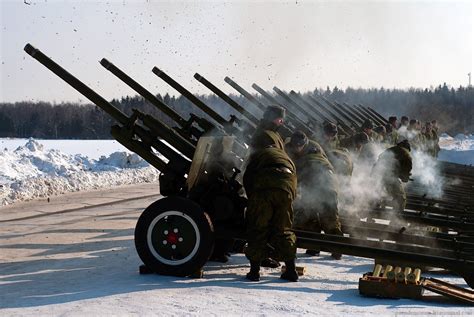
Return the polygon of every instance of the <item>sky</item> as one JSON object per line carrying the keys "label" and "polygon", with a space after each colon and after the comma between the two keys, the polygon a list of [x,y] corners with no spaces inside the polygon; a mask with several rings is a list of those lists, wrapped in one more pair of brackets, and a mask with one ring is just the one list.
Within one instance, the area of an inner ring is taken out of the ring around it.
{"label": "sky", "polygon": [[91,1],[28,0],[0,0],[1,19],[0,24],[1,53],[0,102],[35,101],[64,102],[87,102],[83,96],[23,51],[25,45],[29,42],[108,100],[128,95],[136,95],[134,91],[98,63],[105,57],[154,94],[179,94],[150,71],[156,65],[193,93],[206,94],[210,91],[194,79],[196,71],[227,93],[237,93],[222,80],[227,75],[252,93],[251,83],[256,83],[270,91],[274,85],[286,90],[308,91],[315,88],[338,87],[428,88],[444,83],[455,87],[468,85],[468,73],[472,71],[474,60],[474,1],[233,1],[229,2],[128,0]]}

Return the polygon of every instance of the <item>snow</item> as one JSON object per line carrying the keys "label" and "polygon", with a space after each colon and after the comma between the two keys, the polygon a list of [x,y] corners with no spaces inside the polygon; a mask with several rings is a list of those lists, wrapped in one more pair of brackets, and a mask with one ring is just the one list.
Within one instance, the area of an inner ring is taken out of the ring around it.
{"label": "snow", "polygon": [[[102,156],[95,160],[80,154],[68,154],[56,149],[48,149],[36,140],[31,139],[26,141],[23,146],[18,146],[15,150],[10,149],[15,142],[6,142],[11,147],[0,151],[0,205],[6,205],[18,201],[61,194],[67,192],[103,188],[145,182],[154,182],[158,180],[159,172],[134,153],[126,152],[114,152],[107,156]],[[59,148],[65,144],[68,149],[74,148],[80,152],[95,151],[106,142],[100,141],[93,145],[90,141],[81,145],[78,141],[72,141],[74,147],[69,146],[68,142],[62,141],[58,143]],[[110,151],[115,145],[105,147],[105,152]]]}
{"label": "snow", "polygon": [[470,165],[474,165],[474,135],[469,135],[459,134],[454,137],[452,137],[445,133],[440,136],[440,144],[441,150],[439,153],[438,159],[441,161],[453,162],[454,163]]}
{"label": "snow", "polygon": [[[65,140],[35,139],[38,142],[43,146],[44,150],[48,150],[55,149],[67,154],[73,155],[78,154],[89,157],[91,159],[98,159],[102,156],[107,156],[115,152],[125,152],[130,153],[130,151],[115,140]],[[24,146],[28,139],[20,138],[0,138],[0,150],[9,149],[11,152],[20,146]]]}

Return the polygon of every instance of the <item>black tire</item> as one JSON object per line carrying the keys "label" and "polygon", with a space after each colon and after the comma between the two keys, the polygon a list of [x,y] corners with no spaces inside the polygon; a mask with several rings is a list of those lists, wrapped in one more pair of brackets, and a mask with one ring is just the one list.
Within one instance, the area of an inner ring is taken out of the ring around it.
{"label": "black tire", "polygon": [[155,202],[145,209],[139,218],[135,230],[135,244],[139,257],[148,268],[159,274],[178,276],[189,276],[202,268],[209,258],[212,252],[214,243],[214,232],[210,218],[199,205],[188,199],[180,197],[166,197]]}

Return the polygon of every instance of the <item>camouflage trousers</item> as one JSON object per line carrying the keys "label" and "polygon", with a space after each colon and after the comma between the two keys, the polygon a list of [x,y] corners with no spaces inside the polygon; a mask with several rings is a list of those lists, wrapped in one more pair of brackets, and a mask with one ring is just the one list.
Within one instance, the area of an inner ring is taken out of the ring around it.
{"label": "camouflage trousers", "polygon": [[269,189],[253,192],[249,197],[246,213],[246,235],[248,244],[245,253],[247,258],[251,261],[259,262],[265,259],[269,256],[269,249],[273,249],[271,253],[272,258],[281,261],[288,261],[295,258],[296,250],[296,237],[292,229],[293,217],[292,198],[290,194],[285,191],[278,189]]}
{"label": "camouflage trousers", "polygon": [[401,180],[398,178],[388,178],[388,177],[383,180],[384,187],[387,193],[392,200],[391,204],[394,210],[399,211],[404,211],[406,205],[407,199],[405,190]]}

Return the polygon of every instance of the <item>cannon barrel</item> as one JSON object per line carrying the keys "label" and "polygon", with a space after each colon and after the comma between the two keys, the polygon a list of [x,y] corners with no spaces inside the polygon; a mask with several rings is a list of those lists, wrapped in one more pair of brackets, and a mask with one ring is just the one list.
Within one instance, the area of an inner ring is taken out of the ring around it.
{"label": "cannon barrel", "polygon": [[308,109],[310,109],[317,113],[319,113],[319,116],[325,119],[325,121],[332,122],[336,123],[338,126],[339,134],[341,135],[348,136],[349,134],[343,126],[339,124],[338,120],[334,120],[328,116],[319,111],[316,106],[309,101],[305,100],[302,96],[291,90],[290,95],[291,97],[300,101],[302,105],[303,105]]}
{"label": "cannon barrel", "polygon": [[345,112],[340,109],[336,103],[333,103],[328,100],[322,96],[320,96],[321,99],[339,115],[341,119],[343,119],[347,124],[353,128],[358,128],[358,126]]}
{"label": "cannon barrel", "polygon": [[335,101],[331,104],[333,104],[335,108],[339,109],[341,112],[345,114],[349,121],[354,127],[358,128],[361,126],[361,122],[360,122],[355,118],[348,113],[347,114],[347,110],[344,107],[344,106],[339,103]]}
{"label": "cannon barrel", "polygon": [[105,58],[103,58],[100,62],[101,65],[124,82],[125,83],[139,94],[142,96],[164,113],[174,121],[182,126],[186,125],[186,120],[182,118],[179,114],[172,109],[161,101],[137,82],[116,66]]}
{"label": "cannon barrel", "polygon": [[[197,138],[200,136],[199,133],[191,133],[199,131],[192,130],[190,134],[191,135],[186,135],[183,129],[173,129],[171,128],[160,120],[137,110],[135,112],[144,125],[155,133],[155,134],[164,139],[169,143],[190,159],[192,159],[195,149],[193,142],[190,136],[193,135]],[[148,91],[116,66],[104,58],[101,60],[100,64],[110,71],[120,79],[162,111],[179,124],[185,128],[187,125],[187,121]]]}
{"label": "cannon barrel", "polygon": [[351,111],[359,116],[363,120],[371,119],[374,123],[375,124],[379,124],[377,120],[374,120],[374,118],[372,116],[368,115],[364,112],[359,109],[356,105],[352,105],[352,106],[344,102],[344,106],[345,104]]}
{"label": "cannon barrel", "polygon": [[256,84],[254,84],[256,83],[252,84],[252,88],[253,88],[273,104],[279,105],[285,109],[290,122],[298,129],[303,131],[309,136],[314,134],[314,133],[310,127],[291,110],[286,106],[281,104],[281,103]]}
{"label": "cannon barrel", "polygon": [[361,125],[366,119],[370,119],[368,118],[367,118],[363,115],[362,115],[357,111],[346,103],[344,102],[342,103],[340,103],[341,108],[343,108],[351,117],[353,119]]}
{"label": "cannon barrel", "polygon": [[336,114],[331,109],[330,107],[319,101],[315,98],[311,96],[308,96],[308,98],[312,103],[316,105],[321,109],[325,111],[333,120],[338,126],[343,128],[343,130],[345,130],[347,135],[351,135],[354,131],[355,130],[351,127],[343,120]]}
{"label": "cannon barrel", "polygon": [[381,120],[381,122],[386,123],[384,124],[388,123],[388,120],[387,120],[372,108],[370,107],[366,107],[367,111],[371,113],[375,116]]}
{"label": "cannon barrel", "polygon": [[[316,107],[306,100],[300,95],[294,91],[292,89],[289,94],[285,94],[290,98],[293,98],[293,101],[299,105],[307,111],[310,111],[315,114],[324,121],[332,121],[330,117],[323,113]],[[276,88],[275,86],[274,89]]]}
{"label": "cannon barrel", "polygon": [[25,52],[37,60],[46,67],[82,94],[88,99],[109,114],[120,123],[126,125],[129,121],[127,116],[90,88],[72,75],[39,50],[28,43],[24,48]]}
{"label": "cannon barrel", "polygon": [[[304,131],[308,134],[312,133],[305,123],[301,121],[297,118],[288,110],[287,115],[289,120],[286,120],[284,128],[287,132],[281,132],[288,134],[288,132],[292,133],[295,128]],[[259,101],[252,95],[247,91],[231,79],[229,77],[225,77],[225,81],[245,97],[255,105],[262,111],[265,112],[266,106]],[[293,126],[289,126],[288,123],[292,125]]]}
{"label": "cannon barrel", "polygon": [[153,73],[162,79],[172,87],[193,103],[218,123],[223,126],[224,126],[230,123],[226,120],[219,114],[213,110],[209,107],[203,102],[196,97],[190,92],[173,79],[163,71],[156,67],[155,66],[152,70]]}
{"label": "cannon barrel", "polygon": [[354,105],[353,107],[357,109],[367,117],[371,119],[376,123],[380,125],[384,125],[387,123],[385,123],[381,120],[378,118],[373,114],[369,112],[360,105]]}
{"label": "cannon barrel", "polygon": [[223,80],[227,83],[241,94],[251,102],[260,110],[264,113],[266,106],[264,105],[259,101],[252,95],[247,91],[235,82],[230,78],[226,76]]}
{"label": "cannon barrel", "polygon": [[[221,125],[214,125],[214,130],[218,131],[222,134],[231,135],[235,136],[236,140],[234,150],[238,156],[243,157],[246,155],[247,150],[242,142],[248,142],[250,135],[248,135],[248,126],[245,121],[239,119],[234,116],[231,116],[230,120],[226,121],[223,117],[212,109],[186,89],[168,75],[163,71],[156,67],[154,67],[151,71],[179,92],[195,105],[202,110]],[[194,115],[192,119],[199,121],[203,119]],[[241,128],[237,127],[233,125],[234,122],[241,125]]]}
{"label": "cannon barrel", "polygon": [[[186,163],[185,159],[168,146],[156,138],[152,137],[149,132],[142,127],[135,124],[136,118],[130,118],[86,85],[55,62],[39,50],[28,43],[23,50],[38,61],[74,88],[97,106],[102,109],[123,125],[123,127],[115,126],[112,129],[112,134],[119,142],[132,151],[135,152],[159,170],[163,171],[167,164],[155,155],[149,150],[149,146],[153,146],[160,153],[170,160],[174,159],[178,160],[176,166],[190,166]],[[133,126],[133,132],[140,137],[141,141],[135,140],[129,136],[130,132],[129,126]]]}
{"label": "cannon barrel", "polygon": [[284,99],[287,103],[291,105],[306,117],[308,121],[309,121],[314,125],[320,125],[324,122],[324,118],[316,118],[316,117],[293,100],[277,87],[273,87],[273,89],[280,97]]}
{"label": "cannon barrel", "polygon": [[241,106],[222,91],[210,82],[204,77],[198,73],[195,73],[194,78],[204,85],[205,86],[222,99],[233,108],[243,115],[252,123],[254,128],[256,124],[257,125],[259,120],[251,113],[246,110]]}

